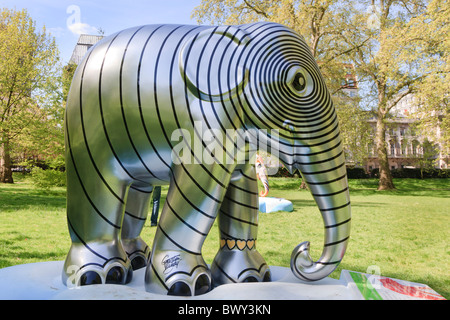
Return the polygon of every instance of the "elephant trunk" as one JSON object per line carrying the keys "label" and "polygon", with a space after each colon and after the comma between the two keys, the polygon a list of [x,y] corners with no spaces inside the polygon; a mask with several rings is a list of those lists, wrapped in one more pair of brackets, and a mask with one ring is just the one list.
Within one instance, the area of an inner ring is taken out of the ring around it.
{"label": "elephant trunk", "polygon": [[291,257],[291,268],[293,272],[298,278],[308,281],[315,281],[327,277],[330,273],[334,271],[341,261],[345,253],[350,234],[351,216],[351,211],[347,177],[346,172],[345,160],[342,149],[339,147],[333,151],[338,153],[334,155],[329,154],[325,156],[326,159],[316,161],[308,159],[307,162],[296,162],[295,167],[299,169],[310,190],[321,213],[323,219],[325,231],[324,247],[321,256],[318,261],[313,261],[309,252],[310,243],[307,241],[300,244],[293,250]]}

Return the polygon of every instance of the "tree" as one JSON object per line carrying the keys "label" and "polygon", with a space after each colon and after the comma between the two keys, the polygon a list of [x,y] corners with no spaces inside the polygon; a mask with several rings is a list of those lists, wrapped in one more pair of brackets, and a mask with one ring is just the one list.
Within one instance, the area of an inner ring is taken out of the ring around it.
{"label": "tree", "polygon": [[[387,121],[390,116],[390,112],[402,98],[409,94],[417,92],[418,85],[430,75],[422,70],[427,54],[426,50],[421,50],[421,41],[413,31],[411,22],[415,21],[418,28],[417,18],[423,15],[426,9],[427,1],[415,0],[410,1],[384,0],[373,0],[369,1],[360,1],[359,4],[372,9],[368,13],[358,9],[350,15],[348,28],[342,35],[342,40],[348,43],[359,43],[363,39],[370,39],[366,45],[357,47],[355,51],[349,53],[351,59],[355,65],[359,76],[370,84],[367,97],[375,100],[374,107],[377,116],[376,133],[376,146],[380,169],[379,190],[387,190],[395,188],[389,166],[386,142],[386,135]],[[429,38],[430,35],[422,34],[422,38]],[[424,23],[420,27],[423,33]]]}
{"label": "tree", "polygon": [[366,147],[369,141],[369,125],[364,121],[366,114],[359,106],[359,100],[357,96],[351,97],[343,90],[342,81],[346,76],[345,65],[349,64],[348,54],[360,46],[364,46],[369,39],[363,39],[358,43],[349,43],[341,40],[341,34],[346,31],[349,12],[351,6],[348,1],[336,0],[278,0],[271,1],[239,0],[222,1],[218,0],[204,0],[193,12],[199,23],[228,24],[240,24],[258,21],[270,21],[284,24],[303,36],[307,42],[313,55],[317,61],[329,89],[334,98],[334,103],[340,120],[340,127],[346,156],[353,162],[363,162],[366,157]]}
{"label": "tree", "polygon": [[438,147],[433,143],[426,138],[423,142],[421,146],[422,150],[422,155],[416,158],[416,163],[419,167],[420,168],[421,178],[423,179],[424,175],[424,171],[425,172],[432,170],[435,166],[438,152]]}
{"label": "tree", "polygon": [[60,93],[58,89],[58,67],[59,53],[54,38],[47,34],[45,27],[40,32],[36,28],[35,23],[29,16],[26,10],[17,11],[6,9],[1,9],[0,14],[0,151],[0,182],[7,183],[13,183],[11,168],[11,157],[14,152],[18,153],[18,148],[32,148],[33,142],[42,141],[44,137],[49,137],[48,132],[45,128],[56,124],[51,120],[55,113],[55,108],[60,106],[57,102],[60,98]]}
{"label": "tree", "polygon": [[346,157],[347,163],[353,165],[361,165],[366,162],[368,155],[367,147],[371,143],[372,139],[371,135],[372,129],[368,121],[371,116],[371,114],[358,107],[360,100],[359,98],[348,99],[346,96],[338,95],[334,97],[334,102],[339,119],[341,138],[343,142],[344,150]]}
{"label": "tree", "polygon": [[[448,39],[449,17],[448,0],[368,0],[350,1],[328,0],[279,0],[273,1],[237,0],[220,1],[216,0],[203,0],[200,6],[195,9],[194,14],[201,22],[207,21],[232,24],[263,20],[278,22],[289,26],[304,36],[309,42],[310,48],[327,80],[327,84],[333,94],[341,91],[339,71],[342,67],[342,63],[354,64],[358,78],[358,83],[365,86],[362,102],[362,106],[366,108],[372,106],[377,118],[376,131],[376,148],[380,166],[379,190],[395,189],[389,166],[385,135],[390,112],[402,98],[411,93],[422,93],[422,100],[431,103],[430,96],[435,95],[433,119],[445,130],[443,136],[448,137],[448,92]],[[341,117],[345,119],[347,106],[342,105],[336,109],[341,111]],[[430,91],[430,84],[441,86],[439,91]],[[351,143],[346,145],[349,150],[356,145]]]}
{"label": "tree", "polygon": [[435,142],[440,145],[441,157],[449,156],[448,151],[450,147],[450,36],[450,6],[447,1],[441,0],[432,0],[429,5],[426,12],[422,15],[411,21],[411,30],[415,33],[417,41],[420,45],[420,49],[424,54],[424,62],[422,66],[423,72],[429,75],[417,85],[417,92],[415,96],[420,107],[416,114],[411,115],[418,119],[418,128],[423,135],[427,136]]}
{"label": "tree", "polygon": [[70,62],[63,68],[62,79],[63,100],[65,104],[66,103],[72,80],[77,67],[77,64]]}

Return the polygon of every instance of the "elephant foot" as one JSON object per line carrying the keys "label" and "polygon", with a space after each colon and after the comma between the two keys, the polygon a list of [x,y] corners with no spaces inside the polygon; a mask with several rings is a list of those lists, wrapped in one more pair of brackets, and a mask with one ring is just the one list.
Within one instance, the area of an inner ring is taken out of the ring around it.
{"label": "elephant foot", "polygon": [[[73,287],[97,284],[128,284],[132,279],[133,272],[131,262],[122,248],[117,248],[117,245],[91,244],[86,246],[82,244],[75,245],[73,243],[65,262],[62,276],[64,284],[69,287]],[[109,258],[105,258],[107,253]]]}
{"label": "elephant foot", "polygon": [[191,296],[204,294],[210,291],[212,287],[211,273],[201,255],[196,255],[188,253],[184,251],[156,251],[153,255],[146,271],[145,280],[145,287],[147,292],[179,296]]}
{"label": "elephant foot", "polygon": [[255,248],[254,240],[250,240],[246,241],[242,240],[232,240],[229,239],[221,241],[221,247],[214,260],[211,266],[214,286],[230,283],[255,282],[271,282],[271,275],[269,267],[262,256],[260,254]]}
{"label": "elephant foot", "polygon": [[137,270],[147,266],[151,252],[149,246],[139,237],[133,239],[122,239],[122,245],[127,255],[131,262],[132,269]]}

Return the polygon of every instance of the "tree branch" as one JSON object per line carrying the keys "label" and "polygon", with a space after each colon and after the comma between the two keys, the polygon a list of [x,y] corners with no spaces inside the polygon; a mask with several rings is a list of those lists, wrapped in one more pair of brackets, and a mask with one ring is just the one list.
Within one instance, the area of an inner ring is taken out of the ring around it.
{"label": "tree branch", "polygon": [[390,111],[394,106],[396,106],[399,101],[406,96],[411,93],[412,93],[412,89],[408,87],[408,89],[397,96],[396,97],[391,103],[387,104],[386,105],[386,111]]}
{"label": "tree branch", "polygon": [[327,63],[335,59],[340,56],[347,54],[364,46],[366,42],[370,40],[370,37],[369,37],[360,44],[359,45],[355,45],[351,48],[342,52],[338,53],[334,55],[325,62],[326,63]]}
{"label": "tree branch", "polygon": [[270,17],[263,11],[258,9],[254,6],[250,4],[247,0],[243,0],[244,2],[247,6],[249,8],[254,11],[254,12],[263,16],[268,19]]}

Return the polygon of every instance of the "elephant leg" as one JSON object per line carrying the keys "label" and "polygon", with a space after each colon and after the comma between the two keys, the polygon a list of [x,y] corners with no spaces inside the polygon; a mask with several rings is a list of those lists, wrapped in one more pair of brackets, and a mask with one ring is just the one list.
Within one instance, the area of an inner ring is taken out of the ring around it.
{"label": "elephant leg", "polygon": [[132,269],[136,270],[146,266],[150,255],[150,248],[143,240],[140,235],[146,221],[148,213],[150,199],[152,194],[151,187],[144,188],[142,187],[136,187],[132,186],[129,190],[126,205],[122,228],[121,238],[123,247],[131,261]]}
{"label": "elephant leg", "polygon": [[129,281],[132,276],[131,264],[120,242],[121,230],[126,197],[129,187],[127,183],[111,175],[106,176],[107,169],[103,170],[104,175],[100,178],[101,170],[96,171],[88,162],[77,162],[85,164],[76,166],[73,161],[67,161],[67,220],[72,243],[68,254],[66,258],[62,275],[63,281],[67,286],[74,286],[107,283],[123,284]]}
{"label": "elephant leg", "polygon": [[214,284],[219,285],[227,283],[244,282],[253,282],[270,281],[271,276],[269,268],[264,259],[256,249],[256,245],[258,224],[258,189],[255,170],[252,166],[248,165],[244,170],[235,171],[232,177],[225,197],[222,205],[219,211],[218,220],[220,235],[220,249],[215,257],[211,268]]}
{"label": "elephant leg", "polygon": [[230,174],[226,172],[221,168],[213,165],[208,167],[196,165],[176,165],[173,169],[168,193],[161,214],[153,245],[150,262],[147,267],[145,281],[147,291],[152,292],[171,295],[187,296],[203,294],[211,290],[211,273],[201,254],[203,244],[213,224],[225,193]]}

